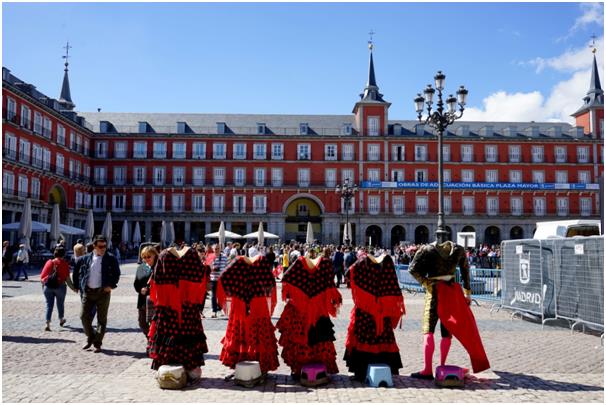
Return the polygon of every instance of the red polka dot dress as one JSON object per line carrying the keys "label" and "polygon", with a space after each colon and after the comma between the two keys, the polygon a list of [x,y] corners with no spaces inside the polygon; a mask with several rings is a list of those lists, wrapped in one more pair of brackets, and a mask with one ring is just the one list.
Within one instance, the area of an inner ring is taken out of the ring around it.
{"label": "red polka dot dress", "polygon": [[348,276],[351,282],[352,296],[354,304],[351,314],[346,343],[346,350],[344,358],[350,372],[354,373],[356,379],[365,380],[368,364],[377,363],[389,364],[392,374],[397,374],[402,366],[400,355],[393,331],[405,311],[404,300],[399,284],[392,258],[386,254],[377,259],[369,255],[360,259],[350,267]]}
{"label": "red polka dot dress", "polygon": [[301,256],[286,272],[282,280],[282,297],[286,305],[276,326],[280,332],[279,344],[283,348],[282,357],[291,370],[293,374],[299,375],[303,365],[310,363],[323,363],[330,374],[338,373],[334,343],[335,335],[330,316],[335,316],[342,302],[342,298],[334,283],[334,275],[331,261],[323,257],[313,260]]}
{"label": "red polka dot dress", "polygon": [[261,254],[252,259],[239,255],[221,274],[217,288],[217,295],[219,303],[227,312],[229,317],[225,336],[222,340],[223,347],[220,357],[221,363],[233,369],[239,361],[259,361],[262,373],[277,369],[279,365],[278,358],[277,340],[275,336],[275,328],[271,321],[271,316],[277,303],[275,278],[272,273],[269,261]]}
{"label": "red polka dot dress", "polygon": [[210,267],[201,263],[199,257],[192,249],[188,248],[178,251],[172,247],[161,252],[150,281],[150,297],[154,304],[155,314],[150,326],[148,347],[149,351],[149,356],[153,359],[152,368],[157,370],[161,365],[170,364],[182,364],[187,371],[205,364],[203,354],[208,352],[200,311],[210,274]]}

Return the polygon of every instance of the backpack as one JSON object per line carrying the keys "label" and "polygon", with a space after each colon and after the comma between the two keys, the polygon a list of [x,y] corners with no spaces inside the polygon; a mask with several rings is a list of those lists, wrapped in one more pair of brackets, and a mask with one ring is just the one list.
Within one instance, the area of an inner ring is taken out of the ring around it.
{"label": "backpack", "polygon": [[52,272],[48,277],[44,285],[48,288],[54,289],[60,287],[59,277],[58,272],[57,264],[53,261],[53,268]]}

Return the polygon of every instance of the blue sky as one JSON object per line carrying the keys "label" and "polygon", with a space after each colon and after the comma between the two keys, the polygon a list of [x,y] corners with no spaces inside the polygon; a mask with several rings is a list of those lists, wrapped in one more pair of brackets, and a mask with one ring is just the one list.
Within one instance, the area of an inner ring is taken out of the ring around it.
{"label": "blue sky", "polygon": [[596,34],[602,84],[603,77],[603,5],[599,3],[278,3],[27,3],[6,3],[2,4],[3,38],[2,65],[52,98],[59,95],[63,72],[63,46],[70,41],[70,80],[72,97],[78,111],[147,112],[314,114],[349,114],[365,85],[368,72],[368,31],[374,30],[374,57],[377,82],[386,100],[391,102],[390,119],[415,119],[413,98],[441,69],[446,75],[446,91],[453,92],[463,83],[469,90],[469,109],[464,118],[472,120],[570,120],[569,114],[579,108],[589,85],[591,35]]}

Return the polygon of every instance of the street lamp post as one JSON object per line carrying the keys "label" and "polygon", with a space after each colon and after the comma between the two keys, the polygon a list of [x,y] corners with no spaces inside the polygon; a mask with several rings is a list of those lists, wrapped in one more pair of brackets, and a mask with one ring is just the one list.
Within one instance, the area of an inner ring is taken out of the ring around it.
{"label": "street lamp post", "polygon": [[[435,90],[429,83],[423,92],[424,96],[419,93],[414,100],[415,106],[419,121],[437,130],[438,134],[438,220],[436,235],[437,243],[444,243],[447,239],[447,233],[444,219],[443,204],[443,134],[446,128],[456,120],[462,118],[468,92],[462,85],[458,90],[455,98],[451,93],[446,100],[446,106],[447,110],[445,112],[442,96],[442,91],[444,90],[445,76],[440,70],[434,77],[435,85]],[[437,108],[432,114],[433,97],[437,89],[438,98],[437,103]],[[427,118],[423,119],[423,115],[425,104],[427,107]],[[459,107],[459,113],[457,113],[457,103]]]}
{"label": "street lamp post", "polygon": [[[353,197],[358,190],[358,186],[354,184],[350,184],[350,179],[348,178],[344,180],[343,186],[337,185],[335,190],[336,194],[339,194],[340,198],[344,200],[344,207],[346,215],[346,225],[345,223],[346,230],[348,230],[349,222],[348,218],[350,202]],[[346,246],[350,246],[350,241],[351,235],[346,231],[343,232],[346,233],[346,238],[344,239],[344,243]]]}

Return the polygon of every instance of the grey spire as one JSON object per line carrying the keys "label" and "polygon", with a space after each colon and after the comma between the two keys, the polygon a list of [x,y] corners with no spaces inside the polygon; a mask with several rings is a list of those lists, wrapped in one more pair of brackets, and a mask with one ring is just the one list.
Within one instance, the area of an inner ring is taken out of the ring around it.
{"label": "grey spire", "polygon": [[586,95],[583,99],[584,103],[582,107],[571,116],[576,116],[580,115],[585,112],[594,107],[604,107],[604,93],[601,87],[597,63],[595,55],[595,47],[592,53],[594,53],[592,70],[590,83],[590,87]]}
{"label": "grey spire", "polygon": [[64,75],[59,102],[64,110],[72,110],[76,107],[71,98],[70,86],[69,85],[68,71],[69,61],[68,63],[69,54],[69,50],[71,47],[68,42],[64,48],[66,49],[66,55],[62,57],[65,59],[65,64]]}
{"label": "grey spire", "polygon": [[369,62],[369,74],[367,83],[363,94],[360,94],[361,99],[364,101],[372,101],[385,102],[382,97],[383,95],[379,93],[379,88],[376,83],[374,68],[372,49],[373,51],[373,45],[372,41],[369,41],[369,49],[370,53]]}

